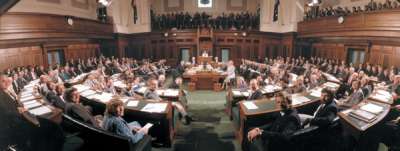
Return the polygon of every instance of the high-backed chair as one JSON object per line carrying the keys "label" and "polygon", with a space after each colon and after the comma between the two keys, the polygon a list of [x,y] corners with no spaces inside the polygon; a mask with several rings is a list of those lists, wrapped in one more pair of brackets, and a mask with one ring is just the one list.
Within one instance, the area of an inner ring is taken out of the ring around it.
{"label": "high-backed chair", "polygon": [[97,128],[74,119],[67,115],[63,114],[63,125],[70,128],[74,129],[78,132],[80,137],[82,137],[85,142],[84,147],[90,147],[90,150],[97,150],[95,149],[104,150],[108,150],[129,151],[151,151],[151,137],[145,136],[142,140],[135,144],[131,143],[128,137],[120,136],[104,130]]}

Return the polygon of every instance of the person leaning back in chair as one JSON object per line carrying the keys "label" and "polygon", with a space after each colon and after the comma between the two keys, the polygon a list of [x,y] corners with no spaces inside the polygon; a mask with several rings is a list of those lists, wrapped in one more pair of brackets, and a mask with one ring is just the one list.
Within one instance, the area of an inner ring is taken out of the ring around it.
{"label": "person leaning back in chair", "polygon": [[278,93],[274,99],[280,104],[282,110],[280,112],[277,119],[273,123],[269,124],[259,127],[253,129],[248,132],[247,138],[250,143],[249,149],[252,151],[264,151],[267,147],[269,151],[270,150],[292,150],[290,146],[294,146],[288,144],[291,135],[297,130],[301,128],[300,119],[296,109],[292,108],[291,101],[281,93]]}
{"label": "person leaning back in chair", "polygon": [[149,129],[141,126],[138,122],[134,121],[136,122],[127,123],[122,117],[124,114],[124,105],[122,101],[115,99],[114,99],[107,103],[106,107],[106,111],[103,123],[103,127],[105,130],[122,136],[129,137],[131,142],[134,144],[136,144],[144,138],[148,133]]}

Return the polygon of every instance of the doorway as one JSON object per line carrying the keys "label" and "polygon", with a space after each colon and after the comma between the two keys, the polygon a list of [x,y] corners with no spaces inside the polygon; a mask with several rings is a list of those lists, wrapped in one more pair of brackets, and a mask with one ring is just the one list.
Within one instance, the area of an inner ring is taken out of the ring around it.
{"label": "doorway", "polygon": [[230,49],[226,48],[222,48],[221,51],[221,62],[228,62],[229,60],[229,55]]}
{"label": "doorway", "polygon": [[63,49],[55,49],[51,50],[48,50],[47,53],[47,57],[48,65],[50,66],[57,65],[55,64],[63,65],[65,62],[65,58]]}
{"label": "doorway", "polygon": [[361,63],[364,63],[365,61],[365,49],[359,48],[348,48],[347,51],[347,62],[354,64],[352,65],[357,65]]}
{"label": "doorway", "polygon": [[190,62],[190,49],[188,48],[181,48],[180,51],[180,55],[181,53],[180,58],[181,61]]}

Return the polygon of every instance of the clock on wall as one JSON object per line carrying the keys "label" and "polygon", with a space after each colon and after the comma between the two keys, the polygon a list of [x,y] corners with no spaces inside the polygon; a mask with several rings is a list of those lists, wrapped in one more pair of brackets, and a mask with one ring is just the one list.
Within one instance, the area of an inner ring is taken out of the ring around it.
{"label": "clock on wall", "polygon": [[200,3],[204,5],[208,5],[210,2],[210,0],[200,0]]}
{"label": "clock on wall", "polygon": [[344,18],[345,17],[341,16],[339,17],[338,18],[338,23],[341,24],[344,22]]}
{"label": "clock on wall", "polygon": [[73,17],[67,17],[67,23],[71,26],[72,26],[74,22],[72,18]]}
{"label": "clock on wall", "polygon": [[212,5],[213,1],[211,0],[197,0],[198,4],[198,7],[201,8],[212,8]]}

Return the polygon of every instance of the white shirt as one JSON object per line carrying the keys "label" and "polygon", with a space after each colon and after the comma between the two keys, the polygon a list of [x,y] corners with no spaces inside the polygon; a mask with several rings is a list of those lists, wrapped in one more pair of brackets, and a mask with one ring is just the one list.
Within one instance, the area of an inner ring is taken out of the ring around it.
{"label": "white shirt", "polygon": [[226,72],[227,74],[227,78],[230,79],[236,78],[235,77],[235,67],[232,65],[231,65],[227,67],[227,72]]}

